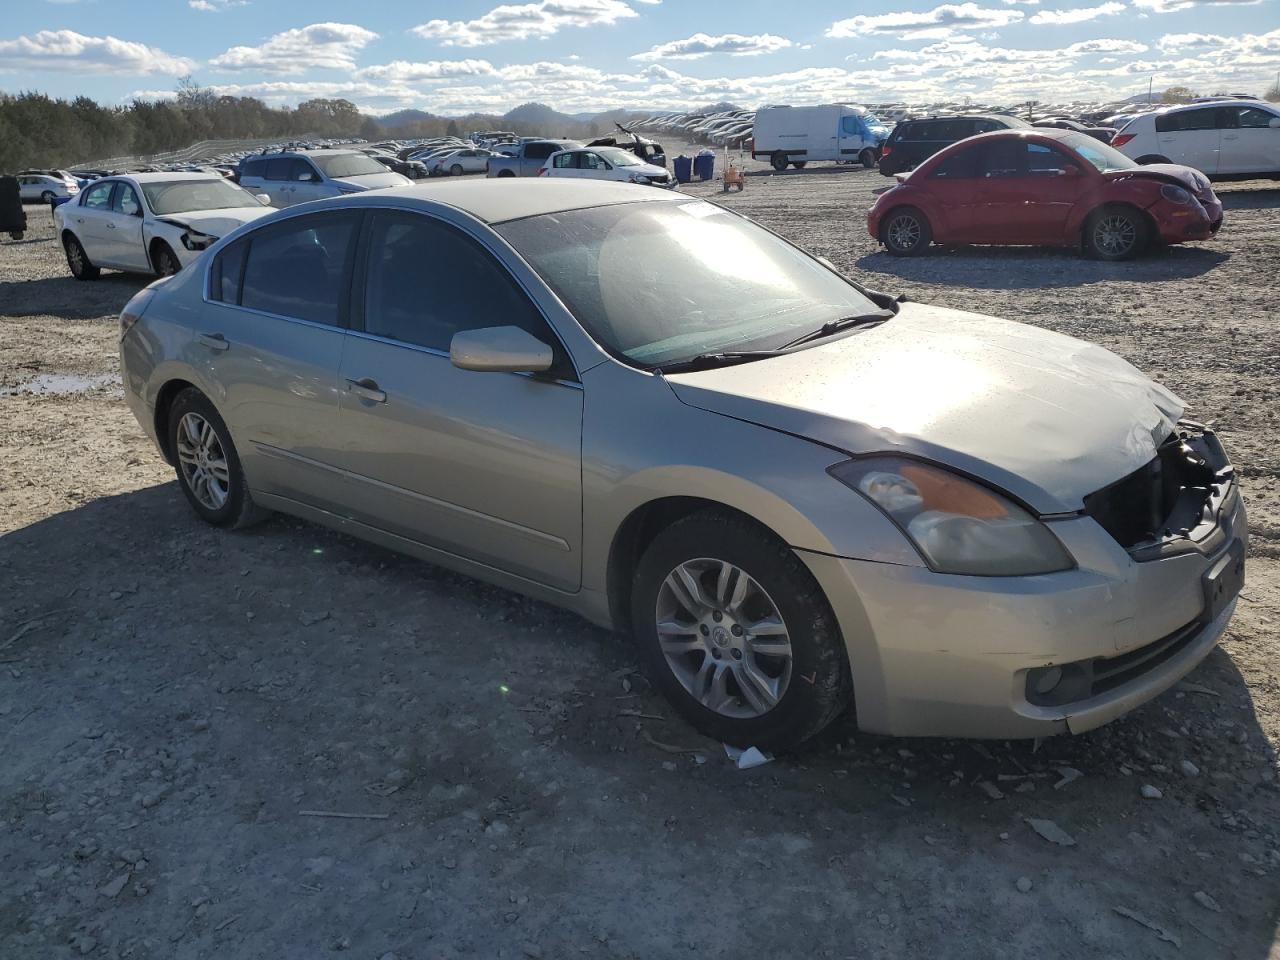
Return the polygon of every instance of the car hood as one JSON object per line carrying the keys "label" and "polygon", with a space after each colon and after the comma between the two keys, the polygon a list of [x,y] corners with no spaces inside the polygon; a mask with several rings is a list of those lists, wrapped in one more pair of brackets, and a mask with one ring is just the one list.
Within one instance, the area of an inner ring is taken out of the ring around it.
{"label": "car hood", "polygon": [[642,163],[638,165],[622,168],[618,168],[630,173],[634,173],[648,177],[663,177],[668,176],[668,170],[653,164],[646,163]]}
{"label": "car hood", "polygon": [[1194,169],[1184,165],[1168,163],[1156,163],[1125,170],[1109,172],[1106,176],[1113,181],[1135,178],[1144,179],[1152,179],[1176,184],[1190,191],[1193,195],[1200,196],[1211,190],[1210,182],[1205,175]]}
{"label": "car hood", "polygon": [[363,175],[352,177],[333,178],[335,182],[365,190],[402,186],[412,182],[405,177],[393,171],[382,173]]}
{"label": "car hood", "polygon": [[1121,358],[1098,346],[1020,323],[905,302],[896,317],[883,325],[775,358],[667,377],[676,395],[685,404],[813,440],[851,454],[898,453],[925,457],[982,479],[1010,493],[1043,515],[1079,511],[1085,496],[1125,476],[1151,460],[1182,414],[1183,402]]}
{"label": "car hood", "polygon": [[250,207],[223,209],[207,211],[191,211],[168,215],[160,215],[155,218],[158,222],[168,223],[186,229],[190,229],[216,237],[222,237],[240,226],[273,212],[273,208],[257,205]]}

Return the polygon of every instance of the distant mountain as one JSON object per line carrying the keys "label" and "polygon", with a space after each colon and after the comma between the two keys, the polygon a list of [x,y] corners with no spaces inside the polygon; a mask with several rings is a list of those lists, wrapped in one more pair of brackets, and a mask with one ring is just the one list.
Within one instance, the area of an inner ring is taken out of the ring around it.
{"label": "distant mountain", "polygon": [[695,112],[709,115],[712,114],[743,110],[744,108],[736,104],[728,102],[721,102],[698,108]]}
{"label": "distant mountain", "polygon": [[438,119],[435,115],[416,109],[406,109],[380,117],[378,121],[384,129],[390,130],[417,122]]}
{"label": "distant mountain", "polygon": [[533,102],[523,104],[506,113],[502,119],[510,123],[519,123],[528,124],[545,130],[556,130],[578,122],[577,118],[560,112],[544,104]]}

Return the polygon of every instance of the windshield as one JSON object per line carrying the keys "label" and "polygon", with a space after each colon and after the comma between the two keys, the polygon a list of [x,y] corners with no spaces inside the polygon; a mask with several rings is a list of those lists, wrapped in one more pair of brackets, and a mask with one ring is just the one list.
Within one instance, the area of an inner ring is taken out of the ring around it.
{"label": "windshield", "polygon": [[642,162],[633,154],[625,150],[616,148],[599,148],[596,151],[601,157],[615,166],[623,167],[641,165]]}
{"label": "windshield", "polygon": [[637,202],[531,217],[495,227],[524,256],[571,310],[586,330],[607,349],[643,367],[656,367],[708,353],[753,349],[775,349],[833,319],[876,312],[877,307],[854,287],[798,249],[748,221],[705,201],[683,202]]}
{"label": "windshield", "polygon": [[1102,173],[1137,168],[1138,164],[1133,160],[1112,147],[1094,138],[1084,134],[1073,134],[1061,140]]}
{"label": "windshield", "polygon": [[310,154],[309,159],[329,178],[355,177],[387,173],[382,164],[363,154],[354,152],[339,154]]}
{"label": "windshield", "polygon": [[140,184],[149,207],[155,215],[169,215],[187,212],[235,208],[256,207],[260,205],[253,195],[219,177],[218,179],[150,182]]}

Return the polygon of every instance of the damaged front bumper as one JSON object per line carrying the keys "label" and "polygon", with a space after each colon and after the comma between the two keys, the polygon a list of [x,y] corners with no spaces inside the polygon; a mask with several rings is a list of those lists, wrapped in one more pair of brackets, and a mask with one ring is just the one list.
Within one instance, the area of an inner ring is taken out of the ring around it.
{"label": "damaged front bumper", "polygon": [[[867,731],[894,735],[1017,738],[1089,731],[1126,713],[1171,687],[1209,654],[1231,618],[1243,577],[1247,517],[1234,474],[1211,433],[1192,424],[1169,441],[1188,447],[1203,469],[1180,477],[1169,452],[1149,479],[1174,508],[1165,515],[1179,526],[1159,525],[1153,536],[1123,545],[1098,519],[1085,513],[1050,521],[1050,527],[1076,559],[1077,569],[1033,577],[968,577],[934,573],[927,569],[798,552],[821,584],[840,623],[850,661],[858,725]],[[1186,494],[1184,481],[1206,485],[1199,509]],[[1218,464],[1200,454],[1222,455]],[[1134,483],[1120,491],[1132,497]]]}

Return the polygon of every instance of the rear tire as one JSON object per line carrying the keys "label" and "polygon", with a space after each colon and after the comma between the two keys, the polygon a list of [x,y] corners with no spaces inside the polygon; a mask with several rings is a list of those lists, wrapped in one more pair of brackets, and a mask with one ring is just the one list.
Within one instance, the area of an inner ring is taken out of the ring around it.
{"label": "rear tire", "polygon": [[[683,518],[659,534],[641,557],[633,583],[631,612],[638,652],[656,686],[694,727],[719,741],[769,750],[791,749],[820,731],[846,708],[853,692],[843,640],[827,599],[806,566],[787,545],[745,517],[709,509]],[[697,597],[685,586],[687,574],[698,585]]]}
{"label": "rear tire", "polygon": [[52,191],[43,191],[40,200],[47,205],[51,203],[55,195]]}
{"label": "rear tire", "polygon": [[860,161],[865,169],[871,169],[875,167],[877,162],[877,158],[874,150],[868,148],[863,150],[859,156]]}
{"label": "rear tire", "polygon": [[788,167],[788,161],[785,153],[777,152],[772,155],[770,161],[772,167],[775,171],[782,172]]}
{"label": "rear tire", "polygon": [[915,207],[901,207],[892,210],[882,223],[881,230],[881,239],[889,253],[896,256],[918,256],[924,254],[932,241],[932,231],[926,216]]}
{"label": "rear tire", "polygon": [[75,279],[82,281],[94,281],[100,276],[100,269],[91,263],[78,239],[73,234],[68,234],[64,240],[64,246],[70,271]]}
{"label": "rear tire", "polygon": [[450,176],[459,176],[463,175],[464,171],[462,166],[458,164],[453,164],[450,169]]}
{"label": "rear tire", "polygon": [[793,168],[797,169],[797,170],[805,168],[807,161],[796,161],[792,163]]}
{"label": "rear tire", "polygon": [[201,518],[212,525],[232,529],[244,528],[263,519],[267,513],[253,502],[236,449],[225,423],[210,400],[193,386],[178,393],[169,409],[167,420],[169,448],[173,455],[179,484],[192,507]]}
{"label": "rear tire", "polygon": [[1150,231],[1145,217],[1135,208],[1121,206],[1102,207],[1090,215],[1084,227],[1083,244],[1086,253],[1093,258],[1111,262],[1131,259],[1143,251],[1148,244]]}
{"label": "rear tire", "polygon": [[514,177],[515,175],[512,171],[508,170],[501,170],[496,176],[500,178],[509,177]]}

